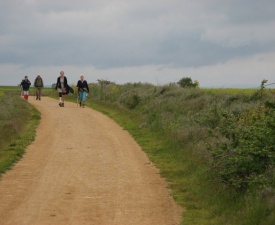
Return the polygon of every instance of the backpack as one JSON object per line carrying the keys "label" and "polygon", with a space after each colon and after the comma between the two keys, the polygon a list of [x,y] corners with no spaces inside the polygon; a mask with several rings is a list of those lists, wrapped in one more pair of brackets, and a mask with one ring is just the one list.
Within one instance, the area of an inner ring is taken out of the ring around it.
{"label": "backpack", "polygon": [[30,80],[23,80],[21,84],[23,88],[23,89],[28,90],[29,90],[29,86],[31,85],[29,81]]}
{"label": "backpack", "polygon": [[35,85],[37,87],[42,87],[42,79],[40,78],[41,79],[36,78]]}

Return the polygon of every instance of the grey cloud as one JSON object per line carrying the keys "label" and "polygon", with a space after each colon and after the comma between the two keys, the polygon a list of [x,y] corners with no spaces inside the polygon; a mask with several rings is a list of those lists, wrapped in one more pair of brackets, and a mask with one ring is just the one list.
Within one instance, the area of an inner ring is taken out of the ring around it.
{"label": "grey cloud", "polygon": [[259,1],[257,0],[241,0],[243,1],[235,0],[226,0],[221,3],[223,4],[218,4],[218,2],[214,1],[206,7],[208,10],[214,13],[222,13],[226,15],[229,23],[243,24],[262,23],[270,21],[275,19],[274,11],[275,7],[275,2],[272,0]]}
{"label": "grey cloud", "polygon": [[158,50],[159,62],[162,63],[168,62],[172,64],[177,67],[196,67],[208,65],[223,63],[233,58],[238,57],[244,57],[252,54],[256,54],[260,52],[270,50],[270,46],[264,47],[257,43],[252,43],[249,45],[243,46],[236,48],[221,46],[212,42],[201,41],[199,37],[187,38],[175,38],[175,37],[166,40],[160,44]]}
{"label": "grey cloud", "polygon": [[[14,40],[0,43],[1,50],[0,55],[1,63],[16,63],[30,66],[35,65],[47,66],[72,65],[92,65],[98,68],[108,68],[145,65],[150,64],[170,64],[176,67],[196,67],[221,63],[230,59],[268,51],[275,51],[274,43],[258,40],[249,41],[236,47],[227,46],[213,40],[202,38],[204,32],[211,26],[216,26],[210,22],[196,20],[200,15],[211,16],[222,13],[228,18],[224,26],[218,29],[226,29],[226,25],[232,23],[236,26],[240,23],[251,23],[274,20],[274,3],[264,4],[257,1],[223,1],[222,5],[219,1],[200,1],[196,4],[191,5],[188,1],[124,1],[90,1],[80,0],[76,2],[72,0],[68,1],[16,1],[1,1],[0,8],[0,36],[10,35]],[[188,6],[192,9],[198,11],[188,12]],[[181,13],[181,7],[185,14]]]}

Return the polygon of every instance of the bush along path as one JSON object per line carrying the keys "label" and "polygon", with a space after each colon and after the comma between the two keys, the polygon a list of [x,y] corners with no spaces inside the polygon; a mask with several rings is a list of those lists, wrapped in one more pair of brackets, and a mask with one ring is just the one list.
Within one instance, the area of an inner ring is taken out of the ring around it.
{"label": "bush along path", "polygon": [[181,224],[181,209],[176,205],[167,188],[167,183],[160,177],[159,172],[148,159],[145,154],[129,134],[106,116],[89,108],[80,108],[76,104],[67,102],[64,108],[60,108],[56,100],[44,97],[41,101],[29,100],[41,113],[41,122],[38,127],[35,141],[27,148],[24,157],[9,171],[3,175],[0,181],[0,224],[32,224],[47,225],[102,224],[121,225],[125,224],[138,225],[166,225]]}
{"label": "bush along path", "polygon": [[[265,89],[266,80],[263,79],[260,90],[244,89],[212,89],[182,88],[172,83],[165,86],[157,86],[139,83],[119,85],[103,81],[90,85],[91,94],[87,104],[109,115],[129,131],[155,164],[160,168],[161,174],[170,182],[173,195],[177,202],[184,206],[184,224],[212,225],[217,224],[239,225],[270,224],[275,224],[275,162],[274,145],[275,116],[274,89]],[[124,117],[134,121],[130,128]],[[146,139],[144,133],[148,133],[155,138]]]}

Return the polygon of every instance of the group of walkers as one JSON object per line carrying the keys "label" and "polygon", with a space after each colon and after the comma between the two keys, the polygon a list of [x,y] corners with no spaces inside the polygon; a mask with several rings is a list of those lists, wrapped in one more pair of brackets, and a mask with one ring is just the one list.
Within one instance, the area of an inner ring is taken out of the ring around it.
{"label": "group of walkers", "polygon": [[[68,94],[70,91],[70,87],[68,84],[68,82],[66,76],[64,75],[64,71],[62,71],[61,70],[60,75],[57,79],[57,81],[55,89],[58,90],[59,96],[59,105],[60,107],[64,107],[64,95]],[[88,95],[89,91],[89,87],[87,82],[84,78],[83,74],[81,74],[80,79],[77,83],[77,87],[79,103],[80,107],[84,107],[87,95]]]}
{"label": "group of walkers", "polygon": [[[22,93],[25,99],[28,100],[29,93],[29,89],[31,85],[31,83],[28,78],[28,76],[25,76],[20,85]],[[36,100],[41,100],[41,90],[44,86],[43,81],[40,75],[38,74],[34,82],[34,86],[36,90]]]}
{"label": "group of walkers", "polygon": [[[66,76],[64,75],[64,71],[61,71],[56,83],[55,90],[59,91],[58,92],[59,98],[59,105],[60,107],[64,107],[64,96],[70,92],[71,92],[71,88],[68,84],[68,82]],[[84,78],[83,74],[80,75],[80,80],[78,80],[77,84],[77,88],[79,103],[80,107],[84,108],[86,99],[89,92],[89,87],[87,82]],[[41,100],[41,89],[44,87],[43,80],[39,74],[36,76],[34,83],[35,90],[36,100]],[[29,89],[31,85],[31,83],[28,78],[29,77],[25,76],[20,85],[22,92],[23,90],[23,95],[26,100],[28,100],[29,93]]]}

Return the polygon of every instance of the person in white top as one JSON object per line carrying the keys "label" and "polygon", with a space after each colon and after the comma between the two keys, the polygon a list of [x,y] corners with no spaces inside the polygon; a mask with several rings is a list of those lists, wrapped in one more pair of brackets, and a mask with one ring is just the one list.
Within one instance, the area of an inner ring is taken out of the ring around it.
{"label": "person in white top", "polygon": [[68,92],[67,93],[68,84],[67,79],[64,74],[64,71],[62,71],[61,70],[60,75],[57,79],[57,81],[55,89],[58,90],[59,96],[59,105],[60,107],[64,107],[64,94],[65,96]]}

